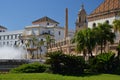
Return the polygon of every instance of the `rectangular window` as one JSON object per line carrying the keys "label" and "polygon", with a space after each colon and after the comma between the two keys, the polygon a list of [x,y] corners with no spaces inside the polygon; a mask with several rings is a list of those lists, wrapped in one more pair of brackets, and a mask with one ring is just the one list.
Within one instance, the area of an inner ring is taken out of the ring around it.
{"label": "rectangular window", "polygon": [[9,39],[9,35],[7,35],[7,39]]}
{"label": "rectangular window", "polygon": [[15,39],[17,39],[17,35],[15,35]]}
{"label": "rectangular window", "polygon": [[7,42],[7,45],[9,45],[9,42]]}
{"label": "rectangular window", "polygon": [[3,42],[3,45],[5,45],[5,42]]}
{"label": "rectangular window", "polygon": [[13,39],[13,35],[11,35],[11,39]]}
{"label": "rectangular window", "polygon": [[61,32],[59,30],[59,35],[61,35]]}
{"label": "rectangular window", "polygon": [[4,41],[5,40],[5,36],[3,36]]}
{"label": "rectangular window", "polygon": [[50,34],[50,30],[48,30],[48,34]]}

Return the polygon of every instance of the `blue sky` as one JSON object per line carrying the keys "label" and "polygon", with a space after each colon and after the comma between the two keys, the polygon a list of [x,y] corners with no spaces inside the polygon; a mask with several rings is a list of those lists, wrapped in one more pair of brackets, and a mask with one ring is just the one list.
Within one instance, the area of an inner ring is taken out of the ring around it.
{"label": "blue sky", "polygon": [[64,26],[65,22],[65,8],[68,8],[69,10],[69,28],[71,29],[75,29],[75,23],[77,16],[78,12],[80,9],[82,3],[84,4],[87,14],[89,14],[105,0],[0,0],[0,25],[2,25],[8,28],[8,30],[20,30],[24,29],[25,26],[31,25],[31,22],[42,17],[47,16],[59,22],[60,24],[60,26]]}

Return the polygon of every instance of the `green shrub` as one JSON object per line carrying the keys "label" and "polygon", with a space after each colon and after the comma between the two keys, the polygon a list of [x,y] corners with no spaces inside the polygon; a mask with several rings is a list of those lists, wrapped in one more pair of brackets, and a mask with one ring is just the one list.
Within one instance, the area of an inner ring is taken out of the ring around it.
{"label": "green shrub", "polygon": [[57,73],[65,75],[79,75],[83,73],[84,71],[84,66],[85,62],[83,58],[83,57],[71,55],[67,55],[62,53],[63,52],[58,51],[56,52],[49,53],[46,55],[50,58],[46,60],[48,61],[46,63],[50,64],[51,66],[51,71],[52,69],[53,73]]}
{"label": "green shrub", "polygon": [[115,71],[116,63],[114,60],[115,60],[115,54],[111,53],[113,52],[109,52],[107,53],[103,53],[96,56],[96,57],[89,60],[89,64],[90,64],[92,72],[105,73],[113,73]]}
{"label": "green shrub", "polygon": [[48,66],[35,62],[37,63],[25,64],[24,64],[18,67],[11,70],[9,71],[12,73],[41,73],[45,71],[47,67]]}
{"label": "green shrub", "polygon": [[114,66],[115,70],[114,73],[117,74],[119,74],[120,76],[120,60],[117,56],[114,60],[114,62],[115,68]]}

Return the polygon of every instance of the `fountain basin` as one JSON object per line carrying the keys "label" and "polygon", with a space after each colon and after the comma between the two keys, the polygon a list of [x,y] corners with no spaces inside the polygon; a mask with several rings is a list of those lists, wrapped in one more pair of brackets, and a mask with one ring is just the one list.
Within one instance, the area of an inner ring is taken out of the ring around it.
{"label": "fountain basin", "polygon": [[29,60],[23,59],[0,59],[0,72],[8,72],[10,69],[15,68],[23,64],[25,64],[29,63]]}

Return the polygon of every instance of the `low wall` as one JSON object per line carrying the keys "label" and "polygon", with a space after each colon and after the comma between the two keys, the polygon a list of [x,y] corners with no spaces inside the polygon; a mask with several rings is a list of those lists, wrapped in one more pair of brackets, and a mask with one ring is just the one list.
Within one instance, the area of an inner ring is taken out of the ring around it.
{"label": "low wall", "polygon": [[12,60],[6,59],[0,59],[0,72],[7,72],[11,69],[19,66],[20,65],[29,63],[29,60],[25,60],[15,59],[17,60],[11,59]]}

